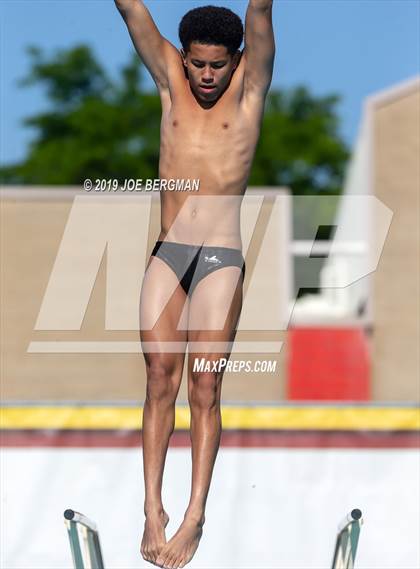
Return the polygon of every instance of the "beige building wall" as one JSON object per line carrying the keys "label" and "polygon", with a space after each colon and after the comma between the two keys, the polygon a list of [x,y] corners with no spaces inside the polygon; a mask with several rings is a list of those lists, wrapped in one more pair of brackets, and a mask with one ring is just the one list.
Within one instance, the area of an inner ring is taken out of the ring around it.
{"label": "beige building wall", "polygon": [[417,80],[401,88],[387,93],[372,100],[371,107],[373,143],[373,178],[374,194],[393,211],[393,218],[377,271],[373,275],[372,288],[374,328],[373,333],[373,399],[383,401],[420,401],[419,358],[420,337],[419,332],[419,270],[420,248],[419,238],[420,150],[420,82]]}
{"label": "beige building wall", "polygon": [[[77,188],[10,187],[1,189],[1,397],[4,401],[17,400],[38,401],[83,400],[88,401],[143,400],[145,392],[145,371],[143,357],[139,350],[138,313],[138,295],[147,260],[159,231],[159,201],[138,200],[129,207],[127,223],[115,222],[120,205],[111,201],[115,196],[101,196],[102,203],[116,205],[112,209],[100,206],[87,225],[74,226],[75,199],[86,199],[86,193]],[[278,330],[286,313],[291,279],[288,252],[288,222],[290,218],[288,194],[284,191],[268,190],[266,199],[263,192],[250,189],[243,207],[242,223],[247,266],[244,311],[236,340],[240,349],[231,359],[276,360],[276,372],[255,374],[225,373],[223,395],[224,401],[280,401],[284,397],[285,375],[285,350],[264,353],[269,345],[284,341],[285,333]],[[111,287],[117,287],[118,302],[116,320],[127,308],[126,297],[131,297],[131,315],[126,326],[123,321],[115,330],[106,313],[106,299]],[[79,326],[77,314],[81,308],[74,299],[75,291],[85,287],[84,280],[93,270],[95,276]],[[64,262],[58,253],[66,248],[72,230],[76,242]],[[125,345],[126,353],[118,353],[104,346],[107,341]],[[55,288],[51,283],[53,274],[63,273],[66,261],[67,273]],[[101,242],[98,235],[109,230],[112,224],[114,240]],[[180,393],[180,400],[186,400],[185,380]],[[280,283],[274,280],[274,274],[281,275]],[[49,297],[49,310],[43,305]],[[250,354],[244,342],[255,351]]]}
{"label": "beige building wall", "polygon": [[[107,326],[106,297],[110,287],[109,274],[121,270],[119,286],[131,281],[127,295],[119,294],[121,299],[139,292],[146,262],[159,231],[159,202],[137,205],[141,222],[132,230],[136,212],[124,232],[119,233],[119,247],[104,247],[80,327],[56,326],[46,330],[37,324],[42,304],[70,219],[76,197],[86,197],[79,188],[8,188],[1,189],[1,386],[2,400],[90,400],[95,401],[128,400],[142,401],[145,391],[145,373],[142,353],[132,348],[138,343],[139,333],[132,318],[128,326]],[[419,366],[419,288],[420,98],[420,81],[416,80],[373,97],[368,101],[371,180],[371,191],[393,211],[393,218],[377,269],[371,276],[372,310],[372,398],[377,401],[420,401]],[[249,189],[243,210],[242,227],[247,265],[244,308],[236,340],[239,347],[232,360],[276,360],[276,373],[226,373],[224,380],[223,396],[226,401],[283,401],[285,394],[285,380],[287,305],[292,285],[289,244],[290,234],[290,202],[287,191]],[[72,293],[85,272],[76,255],[72,261],[74,269],[64,284],[69,296],[64,302],[67,312],[72,313]],[[93,236],[113,222],[108,214],[96,219],[89,234],[80,237],[80,249],[89,249]],[[122,342],[129,345],[125,354],[103,349],[104,342]],[[85,347],[66,354],[62,342],[80,342]],[[60,343],[56,353],[38,348],[46,342]],[[285,342],[280,352],[263,352],[276,343]],[[179,399],[186,401],[185,376]],[[62,310],[64,300],[60,298],[57,312]],[[131,311],[134,321],[138,310],[135,306]],[[90,350],[85,348],[89,342],[97,342]],[[125,277],[124,267],[132,268]]]}

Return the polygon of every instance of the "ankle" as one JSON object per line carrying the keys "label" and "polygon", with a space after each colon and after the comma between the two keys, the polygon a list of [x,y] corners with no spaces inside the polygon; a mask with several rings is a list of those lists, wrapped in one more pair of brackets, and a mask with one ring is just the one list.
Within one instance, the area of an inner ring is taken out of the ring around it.
{"label": "ankle", "polygon": [[199,526],[203,526],[205,522],[205,518],[204,511],[200,509],[198,509],[188,508],[185,513],[184,516],[184,520],[186,521],[190,521],[195,523]]}
{"label": "ankle", "polygon": [[164,506],[160,504],[158,505],[145,505],[144,508],[144,514],[147,518],[148,517],[159,515],[161,516],[166,513],[163,507]]}

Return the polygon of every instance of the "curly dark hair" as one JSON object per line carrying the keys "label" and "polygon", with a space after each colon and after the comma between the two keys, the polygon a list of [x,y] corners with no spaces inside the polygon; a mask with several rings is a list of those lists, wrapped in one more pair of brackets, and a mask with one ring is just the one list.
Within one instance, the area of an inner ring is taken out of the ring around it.
{"label": "curly dark hair", "polygon": [[202,44],[215,45],[224,45],[232,56],[241,46],[244,33],[243,25],[240,17],[229,9],[222,7],[210,6],[199,7],[188,11],[183,17],[179,26],[179,37],[183,48],[186,52],[190,48],[190,44],[195,41]]}

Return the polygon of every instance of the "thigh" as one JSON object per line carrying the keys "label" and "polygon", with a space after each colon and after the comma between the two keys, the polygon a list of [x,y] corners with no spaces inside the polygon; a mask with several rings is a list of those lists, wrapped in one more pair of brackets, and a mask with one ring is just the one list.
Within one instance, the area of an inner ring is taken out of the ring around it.
{"label": "thigh", "polygon": [[213,272],[207,276],[197,285],[190,302],[188,325],[188,340],[190,344],[190,353],[188,367],[191,374],[194,359],[198,357],[213,360],[223,357],[228,359],[231,349],[231,345],[234,340],[242,306],[242,290],[243,280],[241,270],[237,267],[226,267]]}
{"label": "thigh", "polygon": [[208,275],[199,282],[195,289],[190,302],[188,321],[188,334],[189,340],[194,336],[194,332],[199,331],[211,337],[226,338],[236,327],[242,307],[242,296],[243,280],[241,270],[237,267],[225,267],[215,271]]}
{"label": "thigh", "polygon": [[187,332],[189,299],[180,285],[174,272],[165,262],[156,257],[151,257],[143,281],[140,299],[140,335],[144,356],[147,364],[151,364],[154,359],[165,360],[165,367],[182,367],[184,361],[187,338]]}

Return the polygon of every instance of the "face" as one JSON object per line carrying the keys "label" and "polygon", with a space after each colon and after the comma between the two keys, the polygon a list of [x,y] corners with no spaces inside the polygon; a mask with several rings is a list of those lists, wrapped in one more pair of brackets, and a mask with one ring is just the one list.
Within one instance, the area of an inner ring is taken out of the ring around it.
{"label": "face", "polygon": [[201,102],[210,104],[215,102],[225,90],[229,83],[233,72],[237,67],[240,54],[230,55],[226,47],[219,45],[206,45],[192,42],[189,49],[186,53],[182,52],[183,61],[186,68],[190,85],[192,90],[195,95]]}

